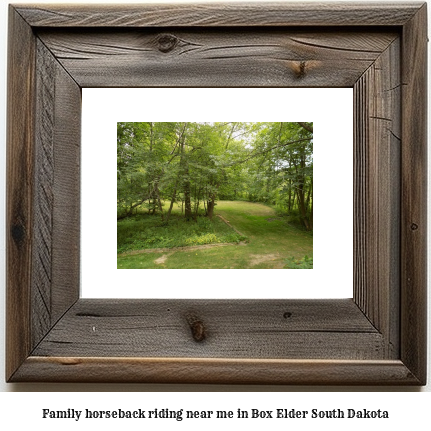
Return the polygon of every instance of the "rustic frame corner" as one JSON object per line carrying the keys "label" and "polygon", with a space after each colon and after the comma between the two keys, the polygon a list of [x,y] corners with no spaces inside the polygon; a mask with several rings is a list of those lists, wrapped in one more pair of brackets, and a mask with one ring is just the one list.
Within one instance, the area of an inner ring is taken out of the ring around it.
{"label": "rustic frame corner", "polygon": [[[10,382],[37,381],[70,382],[128,382],[405,385],[426,385],[426,352],[427,124],[427,22],[426,3],[395,4],[355,3],[307,3],[195,5],[11,5],[9,11],[7,133],[7,289],[6,380]],[[92,300],[79,298],[79,193],[81,87],[125,87],[192,86],[354,87],[354,184],[354,299],[341,300]],[[206,329],[205,339],[194,338],[193,327],[197,321]]]}

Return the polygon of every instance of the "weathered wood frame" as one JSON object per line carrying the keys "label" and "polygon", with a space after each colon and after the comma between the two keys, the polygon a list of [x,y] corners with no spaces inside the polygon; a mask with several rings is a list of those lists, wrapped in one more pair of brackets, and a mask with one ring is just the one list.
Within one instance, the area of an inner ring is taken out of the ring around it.
{"label": "weathered wood frame", "polygon": [[[7,352],[6,377],[7,381],[263,383],[274,384],[366,384],[423,385],[426,381],[426,53],[427,35],[426,4],[409,2],[405,4],[331,3],[327,4],[121,5],[114,6],[78,5],[10,6],[9,22],[7,152]],[[354,223],[354,299],[338,300],[94,300],[79,298],[79,182],[81,87],[145,86],[299,86],[353,87],[355,100]]]}

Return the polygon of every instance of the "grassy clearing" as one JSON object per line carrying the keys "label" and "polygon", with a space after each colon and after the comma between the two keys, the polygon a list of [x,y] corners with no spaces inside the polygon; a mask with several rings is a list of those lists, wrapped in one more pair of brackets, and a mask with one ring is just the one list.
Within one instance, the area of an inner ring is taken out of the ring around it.
{"label": "grassy clearing", "polygon": [[[220,247],[163,251],[130,255],[118,255],[117,260],[118,268],[139,268],[148,269],[159,268],[182,269],[211,268],[209,269],[285,268],[290,259],[299,263],[307,255],[312,266],[312,234],[288,223],[286,219],[277,215],[274,209],[263,204],[237,201],[220,201],[216,207],[216,213],[222,216],[247,238],[247,242],[239,244],[243,238],[217,217],[211,222],[205,218],[196,222],[185,222],[179,219],[178,215],[168,223],[172,230],[166,231],[158,217],[137,217],[118,223],[118,237],[119,251],[165,247],[175,247],[193,245],[204,243],[216,243],[235,242],[234,244]],[[148,218],[157,225],[150,226]]]}
{"label": "grassy clearing", "polygon": [[201,216],[195,221],[186,221],[178,214],[173,214],[168,224],[164,224],[159,217],[139,214],[131,218],[121,221],[117,223],[117,253],[121,253],[132,250],[181,247],[206,244],[229,243],[235,243],[245,239],[228,226],[216,216],[213,221]]}

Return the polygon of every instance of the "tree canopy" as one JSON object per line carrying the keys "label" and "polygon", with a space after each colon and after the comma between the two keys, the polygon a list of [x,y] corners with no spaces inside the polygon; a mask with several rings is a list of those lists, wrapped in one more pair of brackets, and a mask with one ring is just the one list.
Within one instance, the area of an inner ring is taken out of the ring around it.
{"label": "tree canopy", "polygon": [[[164,223],[168,223],[174,204],[181,205],[186,220],[195,220],[203,209],[203,215],[212,218],[217,200],[246,200],[274,205],[287,213],[296,213],[307,230],[312,230],[313,200],[313,123],[275,122],[250,123],[232,122],[118,122],[117,127],[117,219],[132,215],[135,208],[144,206],[152,214],[159,216]],[[170,202],[167,207],[162,206],[165,201]]]}

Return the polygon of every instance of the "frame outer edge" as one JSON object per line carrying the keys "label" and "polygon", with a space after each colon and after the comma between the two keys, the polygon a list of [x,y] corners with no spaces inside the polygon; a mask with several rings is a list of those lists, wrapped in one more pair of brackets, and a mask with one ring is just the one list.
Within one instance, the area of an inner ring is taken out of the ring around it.
{"label": "frame outer edge", "polygon": [[[32,238],[32,191],[34,123],[35,41],[29,22],[20,17],[15,6],[9,6],[8,79],[7,160],[8,166],[7,219],[7,339],[6,375],[8,380],[18,381],[25,372],[26,364],[33,361],[28,355],[31,350],[31,336],[30,319],[31,309],[30,286],[30,269]],[[401,322],[401,357],[403,364],[413,375],[398,384],[425,384],[426,380],[426,208],[426,185],[421,182],[426,175],[426,90],[426,4],[422,5],[414,17],[403,26],[402,69],[402,83],[407,87],[402,90],[402,136],[403,140],[402,169],[403,180],[402,189],[402,248],[401,253],[403,260],[401,280],[402,307]],[[26,68],[19,68],[11,58],[19,52],[20,62],[26,64]],[[28,48],[28,55],[23,55],[18,46]],[[25,193],[25,198],[21,203],[19,192]],[[24,251],[19,254],[15,251],[18,246]],[[17,129],[23,132],[15,137]],[[17,190],[20,184],[28,186]],[[16,186],[17,177],[22,179]],[[18,254],[19,260],[13,260]],[[412,383],[416,379],[421,383]],[[412,96],[418,96],[418,101]]]}
{"label": "frame outer edge", "polygon": [[427,254],[427,128],[427,7],[424,3],[414,17],[403,27],[402,44],[402,136],[401,237],[401,359],[422,384],[426,384],[427,374]]}
{"label": "frame outer edge", "polygon": [[264,359],[260,360],[248,359],[241,360],[217,358],[213,359],[199,358],[174,358],[62,357],[36,357],[30,356],[16,374],[15,381],[52,382],[59,381],[73,383],[87,382],[98,383],[106,382],[106,375],[109,375],[109,383],[183,383],[231,384],[318,385],[418,385],[417,380],[400,360],[278,360]]}
{"label": "frame outer edge", "polygon": [[205,2],[201,0],[188,4],[163,3],[159,4],[83,4],[61,5],[52,4],[40,6],[32,4],[17,4],[16,9],[31,26],[64,27],[167,27],[202,26],[206,27],[245,26],[336,26],[352,25],[359,26],[403,26],[415,13],[422,3],[405,1],[400,3],[347,1],[323,2],[284,2],[280,1],[257,3],[244,1],[235,3],[229,2],[217,3],[213,1]]}
{"label": "frame outer edge", "polygon": [[7,303],[6,316],[6,377],[8,381],[21,364],[25,361],[31,350],[31,327],[30,316],[32,311],[31,296],[31,260],[33,225],[33,191],[34,157],[33,150],[34,138],[35,82],[35,38],[30,27],[19,15],[14,7],[9,5],[9,31],[7,77],[7,163],[6,224],[6,296]]}

